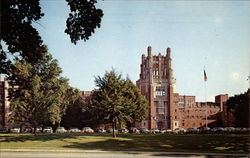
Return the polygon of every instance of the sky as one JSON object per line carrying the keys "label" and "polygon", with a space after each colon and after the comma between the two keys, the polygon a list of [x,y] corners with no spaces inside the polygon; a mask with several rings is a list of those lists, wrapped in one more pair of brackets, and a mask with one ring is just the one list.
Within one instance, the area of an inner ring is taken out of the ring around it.
{"label": "sky", "polygon": [[206,94],[208,101],[214,101],[215,95],[228,93],[230,96],[245,92],[249,86],[247,79],[250,73],[250,1],[196,1],[192,0],[188,1],[137,0],[133,1],[119,0],[110,0],[98,1],[97,8],[103,9],[104,15],[99,29],[98,27],[88,41],[80,41],[75,45],[71,43],[68,35],[64,33],[66,26],[66,21],[69,12],[69,8],[65,1],[57,0],[50,1],[46,0],[42,0],[41,3],[42,10],[46,15],[34,25],[38,30],[45,44],[48,45],[49,51],[58,61],[60,66],[63,70],[63,76],[69,79],[70,85],[81,90],[92,90],[95,88],[94,77],[98,75],[103,76],[106,71],[110,71],[113,67],[118,73],[122,73],[124,78],[128,76],[135,83],[139,78],[141,55],[146,53],[148,45],[152,46],[152,51],[156,56],[160,51],[163,55],[169,46],[172,51],[172,63],[174,75],[176,79],[176,92],[182,95],[191,95],[196,96],[196,101],[204,101],[205,95],[203,73],[204,65],[208,77]]}

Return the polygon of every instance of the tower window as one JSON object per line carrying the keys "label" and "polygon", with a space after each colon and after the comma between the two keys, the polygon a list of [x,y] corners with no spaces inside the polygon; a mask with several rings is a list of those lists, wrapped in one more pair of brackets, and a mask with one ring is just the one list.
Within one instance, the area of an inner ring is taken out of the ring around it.
{"label": "tower window", "polygon": [[161,97],[166,95],[166,92],[164,87],[156,87],[156,89],[154,93],[155,95],[155,97]]}

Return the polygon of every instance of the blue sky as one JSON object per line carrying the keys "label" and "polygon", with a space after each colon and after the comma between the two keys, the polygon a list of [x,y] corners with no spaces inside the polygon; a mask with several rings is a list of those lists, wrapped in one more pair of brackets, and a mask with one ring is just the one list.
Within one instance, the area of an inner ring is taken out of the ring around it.
{"label": "blue sky", "polygon": [[143,0],[132,1],[112,0],[99,1],[97,7],[103,10],[104,14],[100,28],[92,35],[88,41],[80,41],[75,45],[71,43],[69,38],[64,32],[69,9],[65,1],[55,0],[53,1],[41,0],[42,10],[46,15],[37,23],[33,25],[39,30],[45,44],[49,46],[49,51],[59,62],[60,66],[63,70],[63,76],[69,78],[71,86],[84,90],[91,90],[95,87],[94,82],[94,76],[102,75],[113,67],[118,72],[122,73],[124,77],[129,76],[134,83],[139,78],[141,55],[146,52],[147,46],[151,45],[153,50],[153,54],[165,53],[167,47],[172,48],[172,63],[175,77],[177,81],[176,87],[176,91],[181,94],[197,96],[197,101],[204,101],[204,92],[203,69],[205,64],[208,78],[207,87],[207,96],[208,100],[213,101],[215,95],[228,93],[230,95],[238,94],[247,90],[248,86],[247,76],[249,75],[250,51],[250,1],[207,1],[203,2],[199,1],[163,1],[159,0],[155,1]]}

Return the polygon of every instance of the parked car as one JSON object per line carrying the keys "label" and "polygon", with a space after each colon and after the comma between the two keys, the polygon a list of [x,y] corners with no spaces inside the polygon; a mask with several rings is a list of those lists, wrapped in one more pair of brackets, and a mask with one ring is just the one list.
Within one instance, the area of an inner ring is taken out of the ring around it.
{"label": "parked car", "polygon": [[234,133],[235,132],[235,128],[233,127],[225,127],[224,130],[226,133]]}
{"label": "parked car", "polygon": [[140,133],[149,133],[150,131],[146,128],[141,128],[139,129]]}
{"label": "parked car", "polygon": [[58,127],[55,132],[58,133],[66,133],[67,131],[67,129],[66,131],[64,127]]}
{"label": "parked car", "polygon": [[84,127],[82,130],[82,132],[87,133],[93,133],[95,131],[89,127]]}
{"label": "parked car", "polygon": [[199,133],[199,129],[195,128],[188,128],[187,131],[187,133]]}
{"label": "parked car", "polygon": [[211,133],[211,129],[208,127],[203,127],[199,129],[200,133]]}
{"label": "parked car", "polygon": [[[113,128],[108,128],[105,130],[109,133],[113,133]],[[118,132],[115,128],[114,131],[116,134]]]}
{"label": "parked car", "polygon": [[105,127],[98,127],[93,130],[96,132],[101,133],[105,133],[107,131],[103,128]]}
{"label": "parked car", "polygon": [[241,134],[242,133],[247,133],[245,134],[249,133],[249,128],[235,128],[235,133]]}
{"label": "parked car", "polygon": [[165,132],[166,133],[170,134],[174,132],[173,131],[172,129],[166,129]]}
{"label": "parked car", "polygon": [[77,128],[73,128],[71,127],[68,131],[68,132],[73,133],[80,133],[81,131],[81,130]]}
{"label": "parked car", "polygon": [[14,127],[10,129],[10,133],[20,133],[20,127]]}
{"label": "parked car", "polygon": [[181,128],[176,128],[174,131],[174,133],[179,134],[183,134],[187,131],[185,129]]}
{"label": "parked car", "polygon": [[8,131],[9,130],[5,127],[1,128],[0,129],[0,133],[7,133]]}
{"label": "parked car", "polygon": [[43,129],[43,133],[53,133],[53,131],[52,127],[46,127]]}
{"label": "parked car", "polygon": [[121,133],[128,133],[129,131],[125,128],[120,128],[118,131]]}
{"label": "parked car", "polygon": [[32,132],[32,128],[28,127],[23,127],[21,131],[23,133],[31,133]]}
{"label": "parked car", "polygon": [[36,127],[36,131],[37,133],[41,133],[42,132],[42,128],[40,127]]}
{"label": "parked car", "polygon": [[224,131],[224,128],[220,127],[215,127],[211,129],[211,132],[214,133],[224,133],[225,129]]}
{"label": "parked car", "polygon": [[160,130],[158,129],[151,129],[150,132],[151,133],[155,134],[156,133],[160,133]]}
{"label": "parked car", "polygon": [[133,127],[132,126],[129,130],[129,133],[140,133],[140,132],[137,128]]}

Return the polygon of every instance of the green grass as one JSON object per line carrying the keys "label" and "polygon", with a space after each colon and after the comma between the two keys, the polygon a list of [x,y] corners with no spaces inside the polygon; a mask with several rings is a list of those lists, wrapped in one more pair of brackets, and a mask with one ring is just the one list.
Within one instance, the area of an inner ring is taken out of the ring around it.
{"label": "green grass", "polygon": [[249,153],[250,141],[249,143],[250,136],[246,134],[242,135],[230,134],[203,134],[197,135],[193,134],[177,135],[161,134],[157,135],[145,134],[119,134],[117,138],[112,138],[111,134],[43,134],[38,134],[36,137],[32,134],[0,134],[0,148],[2,149],[6,148],[31,149],[58,149],[73,150],[77,149],[82,150],[94,150],[117,151],[127,151],[131,150],[136,151],[151,151],[180,152],[204,152],[227,153]]}

